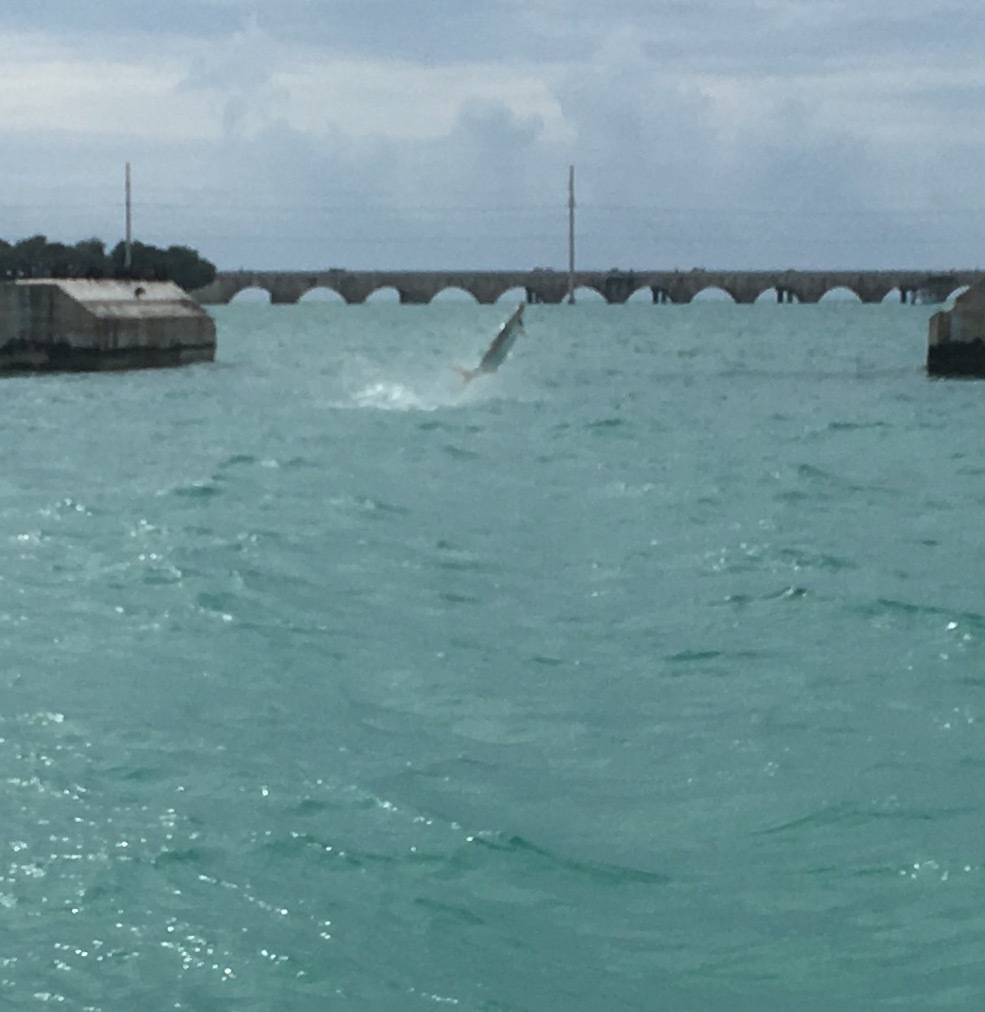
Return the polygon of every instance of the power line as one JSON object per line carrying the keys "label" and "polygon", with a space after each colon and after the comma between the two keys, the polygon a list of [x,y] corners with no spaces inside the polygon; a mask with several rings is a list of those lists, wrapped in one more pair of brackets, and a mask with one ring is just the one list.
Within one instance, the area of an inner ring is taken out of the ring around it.
{"label": "power line", "polygon": [[[567,214],[564,202],[523,202],[496,204],[406,203],[359,198],[350,202],[266,202],[247,197],[199,202],[187,198],[157,199],[138,195],[134,204],[144,210],[187,211],[198,216],[227,211],[250,213],[280,212],[309,215],[316,214],[362,213],[412,219],[424,216],[466,216],[531,213],[555,216],[560,220]],[[861,217],[907,221],[964,219],[985,214],[985,207],[965,206],[941,207],[911,206],[900,208],[788,208],[701,204],[688,206],[646,203],[594,203],[590,200],[579,199],[580,220],[602,213],[645,215],[652,220],[694,219],[712,217],[804,220],[809,219],[857,221]],[[43,201],[0,201],[0,214],[37,211],[58,212],[112,213],[123,205],[118,196],[106,201],[101,212],[88,200],[81,202],[73,189],[73,199],[47,198]]]}

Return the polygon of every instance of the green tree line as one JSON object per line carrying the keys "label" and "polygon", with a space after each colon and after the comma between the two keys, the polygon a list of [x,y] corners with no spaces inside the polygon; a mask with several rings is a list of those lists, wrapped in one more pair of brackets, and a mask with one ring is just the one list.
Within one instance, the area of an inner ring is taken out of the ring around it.
{"label": "green tree line", "polygon": [[71,278],[131,278],[147,280],[170,280],[189,291],[211,283],[216,273],[216,266],[189,247],[173,245],[165,249],[135,241],[131,243],[130,267],[126,267],[126,245],[121,241],[108,253],[103,241],[97,238],[89,238],[72,245],[49,241],[45,235],[37,235],[12,243],[0,239],[0,278],[10,279],[46,277]]}

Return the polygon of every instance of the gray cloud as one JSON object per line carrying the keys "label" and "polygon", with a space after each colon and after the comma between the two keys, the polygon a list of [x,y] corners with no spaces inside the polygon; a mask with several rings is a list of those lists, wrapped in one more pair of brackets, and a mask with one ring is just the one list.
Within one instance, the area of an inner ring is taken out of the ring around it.
{"label": "gray cloud", "polygon": [[[27,32],[76,60],[133,57],[135,70],[155,66],[173,110],[166,135],[147,118],[79,117],[13,128],[0,117],[7,238],[38,231],[69,240],[96,233],[111,241],[119,232],[122,162],[134,162],[137,224],[150,242],[190,242],[224,266],[562,266],[566,258],[566,167],[577,165],[579,259],[586,266],[944,266],[980,263],[981,210],[978,197],[985,73],[979,67],[983,28],[971,0],[934,6],[903,0],[886,9],[844,2],[625,1],[616,10],[578,0],[500,0],[483,5],[385,0],[279,0],[277,7],[218,0],[157,5],[51,3],[13,6],[0,14],[0,32]],[[188,137],[174,136],[182,116],[188,121]]]}

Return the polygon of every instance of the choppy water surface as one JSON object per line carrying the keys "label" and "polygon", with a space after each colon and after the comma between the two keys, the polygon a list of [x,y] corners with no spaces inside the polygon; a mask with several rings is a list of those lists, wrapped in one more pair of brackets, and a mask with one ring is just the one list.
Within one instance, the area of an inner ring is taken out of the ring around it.
{"label": "choppy water surface", "polygon": [[546,1010],[980,1008],[982,997],[985,660],[983,386],[929,381],[923,373],[927,311],[894,305],[529,307],[527,335],[499,373],[462,389],[449,364],[473,365],[509,308],[446,303],[429,307],[312,305],[218,307],[219,361],[176,371],[3,380],[0,520],[0,816],[0,1001],[4,1008],[243,1010],[402,1009]]}

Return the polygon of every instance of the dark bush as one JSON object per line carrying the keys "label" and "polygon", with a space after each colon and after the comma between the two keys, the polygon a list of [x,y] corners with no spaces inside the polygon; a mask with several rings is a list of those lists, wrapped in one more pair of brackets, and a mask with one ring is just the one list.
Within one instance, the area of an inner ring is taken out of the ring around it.
{"label": "dark bush", "polygon": [[49,241],[45,235],[35,235],[12,244],[0,239],[0,278],[46,277],[79,278],[122,277],[145,280],[171,280],[187,291],[205,286],[215,278],[216,266],[187,246],[173,246],[163,249],[139,242],[132,242],[130,264],[126,266],[126,244],[120,241],[109,254],[102,239],[94,238],[85,239],[71,246]]}

